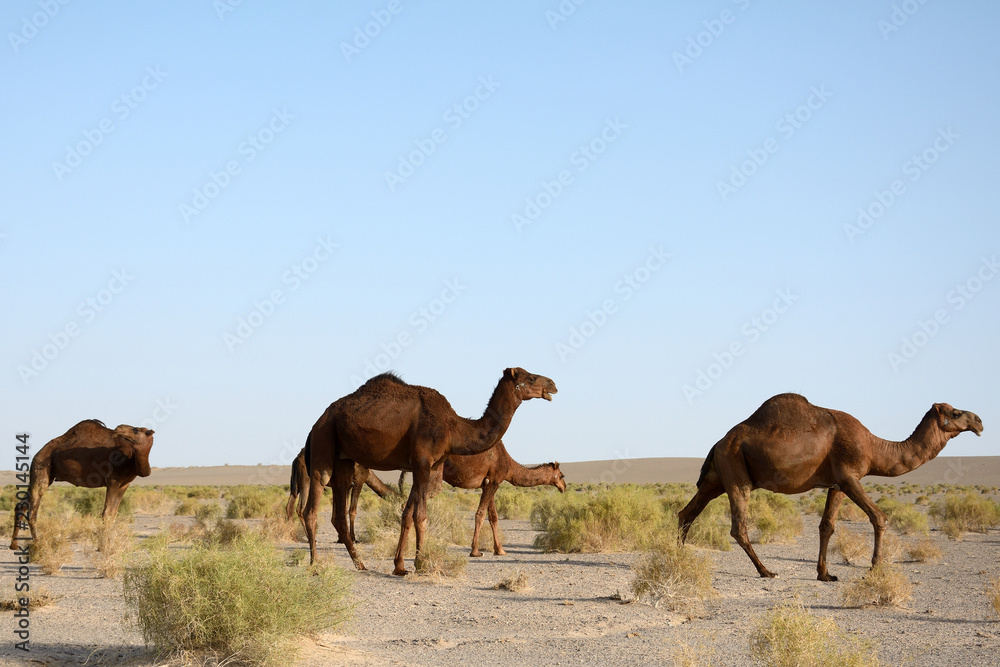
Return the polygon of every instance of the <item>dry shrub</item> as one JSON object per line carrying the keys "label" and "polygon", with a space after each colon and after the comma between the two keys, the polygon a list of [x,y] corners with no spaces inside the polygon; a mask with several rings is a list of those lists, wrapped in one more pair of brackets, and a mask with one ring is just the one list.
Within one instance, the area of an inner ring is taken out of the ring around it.
{"label": "dry shrub", "polygon": [[909,559],[923,563],[940,561],[943,555],[941,550],[930,539],[923,539],[913,543],[906,547],[906,554]]}
{"label": "dry shrub", "polygon": [[844,563],[851,565],[858,563],[866,557],[870,558],[871,554],[872,546],[865,536],[842,525],[835,533],[835,537],[834,544]]}
{"label": "dry shrub", "polygon": [[534,545],[548,552],[621,552],[647,548],[665,530],[675,531],[675,519],[669,522],[653,489],[623,486],[603,489],[594,495],[573,493],[549,496],[536,503],[531,516],[533,527],[542,533],[535,538]]}
{"label": "dry shrub", "polygon": [[427,509],[428,521],[428,533],[435,538],[448,544],[461,545],[471,545],[472,533],[472,523],[468,518],[468,507],[465,498],[472,497],[468,494],[455,494],[441,493],[428,501]]}
{"label": "dry shrub", "polygon": [[839,629],[833,619],[817,617],[804,608],[800,602],[789,602],[771,608],[764,616],[750,638],[750,649],[752,657],[759,663],[774,667],[825,667],[832,664],[841,667],[877,667],[879,663],[876,651],[872,645]]}
{"label": "dry shrub", "polygon": [[102,524],[92,536],[95,551],[91,553],[91,560],[99,578],[113,578],[120,575],[124,567],[124,559],[135,549],[134,534],[127,522],[112,521]]}
{"label": "dry shrub", "polygon": [[200,505],[195,510],[194,514],[197,525],[203,528],[210,528],[223,516],[223,508],[218,502],[209,502]]}
{"label": "dry shrub", "polygon": [[960,540],[965,533],[969,532],[984,533],[1000,524],[1000,504],[974,493],[956,494],[948,493],[942,501],[935,502],[930,509],[930,514],[936,525],[952,539]]}
{"label": "dry shrub", "polygon": [[279,487],[269,487],[249,485],[240,485],[232,488],[228,493],[229,503],[226,509],[226,519],[238,519],[261,518],[282,513],[287,499],[287,492],[282,491]]}
{"label": "dry shrub", "polygon": [[500,582],[495,585],[493,589],[508,590],[512,592],[526,592],[531,590],[528,575],[523,569],[519,568],[509,573],[502,578]]}
{"label": "dry shrub", "polygon": [[672,656],[671,664],[675,667],[711,667],[716,651],[713,643],[709,642],[707,645],[703,642],[699,641],[692,645],[682,641],[678,641],[675,647]]}
{"label": "dry shrub", "polygon": [[37,522],[36,539],[29,541],[29,561],[38,565],[44,575],[53,575],[58,573],[62,566],[72,560],[73,551],[66,534],[56,522],[40,517]]}
{"label": "dry shrub", "polygon": [[883,562],[871,568],[864,576],[853,581],[844,588],[841,594],[842,604],[847,607],[858,607],[870,605],[882,607],[889,606],[899,606],[911,599],[912,586],[905,574],[900,571],[893,565],[887,562]]}
{"label": "dry shrub", "polygon": [[901,561],[904,551],[904,543],[894,534],[886,530],[883,534],[881,555],[883,560],[888,563],[895,563]]}
{"label": "dry shrub", "polygon": [[988,599],[993,616],[1000,617],[1000,575],[990,580],[986,590],[987,599]]}
{"label": "dry shrub", "polygon": [[[730,536],[731,524],[728,499],[720,496],[710,502],[690,527],[686,542],[693,545],[724,551],[728,551],[732,549]],[[661,501],[669,522],[676,525],[678,512],[688,503],[693,493],[679,484],[666,489]]]}
{"label": "dry shrub", "polygon": [[37,584],[33,584],[28,591],[18,592],[11,587],[6,595],[0,599],[0,611],[12,611],[22,608],[21,601],[27,599],[29,610],[33,611],[53,603],[62,596],[57,596],[53,594],[44,586]]}
{"label": "dry shrub", "polygon": [[869,521],[869,518],[860,507],[848,498],[844,498],[838,512],[838,521],[855,522]]}
{"label": "dry shrub", "polygon": [[146,514],[161,516],[170,514],[174,511],[175,501],[166,493],[158,489],[152,488],[132,488],[127,493],[130,497],[131,505],[135,513]]}
{"label": "dry shrub", "polygon": [[918,534],[929,535],[929,526],[927,517],[913,506],[897,500],[883,496],[875,504],[886,514],[888,525],[903,535]]}
{"label": "dry shrub", "polygon": [[251,665],[280,665],[293,663],[299,636],[332,627],[344,620],[348,610],[349,578],[343,571],[331,566],[314,568],[311,573],[305,569],[287,567],[277,549],[260,535],[247,534],[225,547],[215,544],[196,545],[178,555],[163,547],[150,550],[146,558],[139,558],[126,569],[123,579],[123,592],[128,611],[127,622],[141,632],[147,644],[152,643],[161,653],[210,652]]}
{"label": "dry shrub", "polygon": [[286,519],[284,515],[279,516],[270,516],[265,518],[261,523],[259,528],[263,535],[274,541],[295,543],[306,541],[306,536],[304,527],[300,521],[296,517],[291,520]]}
{"label": "dry shrub", "polygon": [[[220,519],[212,528],[205,530],[198,539],[202,544],[211,545],[228,546],[243,539],[248,535],[255,532],[250,530],[246,525],[229,519]],[[262,536],[258,531],[256,534]]]}
{"label": "dry shrub", "polygon": [[427,537],[424,543],[424,547],[416,557],[414,563],[415,571],[420,574],[441,578],[456,578],[465,574],[468,559],[464,554],[460,555],[450,552],[447,545],[443,542],[433,537]]}
{"label": "dry shrub", "polygon": [[691,547],[677,544],[676,539],[667,534],[654,544],[652,550],[633,566],[634,577],[631,583],[631,589],[637,600],[649,601],[653,606],[662,606],[675,612],[692,615],[699,610],[702,602],[715,594],[712,584],[712,561],[708,556],[699,554]]}
{"label": "dry shrub", "polygon": [[175,509],[174,514],[176,516],[194,516],[199,506],[199,502],[195,499],[189,498],[184,498]]}
{"label": "dry shrub", "polygon": [[757,489],[751,494],[748,506],[749,523],[757,530],[755,542],[763,544],[773,542],[788,542],[801,535],[803,528],[802,518],[795,503],[787,495],[778,494],[762,489]]}
{"label": "dry shrub", "polygon": [[501,519],[524,520],[529,519],[536,499],[540,497],[539,492],[532,489],[521,488],[503,485],[497,491],[494,497],[494,503]]}

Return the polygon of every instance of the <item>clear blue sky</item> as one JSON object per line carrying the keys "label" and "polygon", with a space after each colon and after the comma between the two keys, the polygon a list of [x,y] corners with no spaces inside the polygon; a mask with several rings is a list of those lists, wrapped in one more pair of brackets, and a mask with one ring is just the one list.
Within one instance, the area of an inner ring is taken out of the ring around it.
{"label": "clear blue sky", "polygon": [[16,0],[3,4],[0,253],[1,435],[11,446],[0,468],[12,468],[14,433],[29,431],[36,449],[83,418],[155,426],[154,466],[287,463],[327,404],[353,390],[371,369],[393,369],[409,382],[435,387],[465,416],[479,417],[504,367],[517,366],[552,377],[560,391],[552,403],[531,400],[520,408],[504,441],[522,462],[705,455],[712,444],[772,394],[795,390],[819,405],[850,411],[880,436],[902,440],[934,401],[976,411],[986,423],[982,439],[965,434],[944,451],[952,455],[997,455],[1000,299],[998,202],[1000,9],[995,3],[654,3],[419,3],[402,0],[349,3],[93,3]]}

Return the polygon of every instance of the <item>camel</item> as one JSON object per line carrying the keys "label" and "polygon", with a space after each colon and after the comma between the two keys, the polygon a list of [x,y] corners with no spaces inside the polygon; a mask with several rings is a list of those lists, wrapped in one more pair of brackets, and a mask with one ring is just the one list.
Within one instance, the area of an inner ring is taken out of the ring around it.
{"label": "camel", "polygon": [[[470,557],[481,557],[482,553],[478,547],[480,530],[487,512],[493,536],[494,555],[505,555],[498,531],[498,514],[494,500],[498,488],[505,480],[518,487],[531,487],[543,485],[555,486],[560,492],[565,492],[566,484],[558,462],[547,463],[529,468],[523,466],[513,459],[506,450],[501,440],[492,448],[480,454],[462,456],[456,455],[447,457],[442,468],[442,476],[435,473],[429,487],[428,498],[437,494],[443,481],[456,488],[469,489],[482,488],[481,499],[475,515],[475,524]],[[356,484],[352,492],[350,507],[350,529],[353,540],[358,497],[362,486]]]}
{"label": "camel", "polygon": [[881,561],[881,545],[886,522],[885,514],[867,496],[860,481],[866,475],[893,477],[909,472],[937,456],[950,439],[965,431],[981,435],[983,428],[981,419],[973,413],[955,409],[947,403],[934,403],[906,441],[895,442],[876,437],[855,418],[847,413],[814,406],[798,394],[781,394],[768,399],[749,418],[732,428],[710,451],[702,467],[695,496],[678,514],[679,541],[683,543],[693,522],[709,502],[723,493],[728,494],[732,519],[731,534],[751,559],[761,577],[777,576],[761,563],[749,541],[747,529],[747,508],[750,492],[757,487],[778,493],[797,494],[816,488],[829,488],[824,512],[819,526],[820,546],[817,568],[819,581],[837,581],[837,577],[828,573],[826,553],[830,538],[834,532],[838,511],[845,494],[868,515],[874,529],[873,567]]}
{"label": "camel", "polygon": [[467,489],[482,488],[482,493],[476,513],[470,557],[482,557],[479,547],[479,536],[484,517],[488,513],[493,539],[495,555],[505,555],[498,532],[498,515],[494,500],[499,486],[505,481],[519,487],[532,487],[542,485],[553,485],[561,492],[565,492],[566,484],[558,462],[547,463],[529,468],[524,467],[512,458],[501,441],[495,447],[480,454],[465,456],[447,456],[443,468],[443,479],[453,487]]}
{"label": "camel", "polygon": [[[306,502],[309,477],[305,462],[305,449],[303,448],[291,463],[290,495],[286,505],[286,519],[291,520],[293,513],[298,515],[299,519],[304,525],[303,510]],[[356,464],[352,485],[350,512],[350,530],[352,539],[357,540],[354,530],[354,519],[356,515],[358,502],[362,489],[366,485],[380,497],[384,498],[397,493],[378,478],[375,473]],[[324,486],[329,484],[329,474],[323,474]]]}
{"label": "camel", "polygon": [[445,398],[434,389],[408,384],[391,373],[381,374],[369,380],[355,391],[331,404],[315,424],[306,440],[306,461],[310,476],[309,497],[305,508],[306,530],[310,545],[311,563],[316,561],[315,535],[317,510],[322,494],[324,473],[332,473],[334,524],[357,568],[365,569],[351,538],[347,524],[347,495],[352,485],[355,463],[374,470],[403,470],[412,472],[413,484],[402,514],[400,536],[394,560],[394,575],[407,575],[403,555],[411,525],[415,529],[417,556],[422,552],[427,519],[426,508],[428,486],[433,472],[438,471],[449,454],[469,455],[487,451],[501,439],[521,402],[535,398],[549,399],[558,391],[551,379],[516,368],[508,368],[503,373],[481,419],[460,418]]}
{"label": "camel", "polygon": [[[120,424],[112,431],[96,418],[78,423],[61,436],[51,440],[37,452],[31,463],[27,517],[32,539],[36,538],[36,520],[43,495],[53,481],[66,481],[77,486],[89,488],[107,487],[102,517],[106,522],[114,519],[123,496],[130,483],[137,477],[146,477],[150,475],[149,453],[153,443],[153,430]],[[15,509],[15,520],[10,549],[17,549],[18,534],[24,523],[16,519],[25,515],[24,504]]]}

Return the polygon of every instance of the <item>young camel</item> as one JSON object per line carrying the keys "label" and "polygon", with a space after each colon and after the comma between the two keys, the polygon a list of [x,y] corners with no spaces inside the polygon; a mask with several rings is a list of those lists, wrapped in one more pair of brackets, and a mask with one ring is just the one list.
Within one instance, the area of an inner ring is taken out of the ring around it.
{"label": "young camel", "polygon": [[[480,501],[475,516],[474,531],[470,556],[481,557],[482,553],[479,548],[479,536],[484,519],[488,514],[493,537],[494,555],[506,555],[498,531],[498,514],[495,504],[495,494],[504,480],[517,487],[533,487],[543,485],[555,486],[560,492],[565,492],[566,484],[558,462],[547,463],[529,468],[521,465],[510,456],[501,440],[492,448],[480,454],[463,456],[453,455],[446,458],[443,467],[443,481],[456,488],[469,489],[482,488]],[[351,496],[350,519],[350,528],[353,539],[357,501],[361,488],[356,484]],[[435,474],[431,481],[429,495],[434,495],[440,487],[442,479]]]}
{"label": "young camel", "polygon": [[15,509],[15,520],[10,549],[15,550],[25,514],[32,539],[36,538],[36,521],[42,498],[51,482],[66,481],[77,486],[89,488],[107,487],[102,517],[106,522],[114,519],[123,496],[130,483],[137,477],[150,476],[149,454],[153,441],[154,430],[121,425],[112,430],[96,419],[79,422],[63,435],[51,440],[38,451],[31,462],[29,489],[30,499],[27,504],[20,503]]}
{"label": "young camel", "polygon": [[441,394],[432,389],[408,384],[392,374],[382,374],[371,379],[354,392],[334,402],[314,425],[306,441],[306,460],[310,476],[310,493],[305,510],[306,530],[310,545],[311,563],[316,561],[315,537],[317,508],[322,495],[324,473],[332,473],[334,524],[358,569],[365,569],[351,539],[347,523],[347,498],[352,485],[356,463],[373,470],[405,470],[413,473],[413,485],[403,511],[393,573],[400,576],[407,574],[403,555],[411,525],[415,529],[417,557],[422,552],[427,519],[426,508],[427,492],[432,473],[439,470],[448,454],[479,454],[493,447],[507,430],[514,413],[523,401],[538,398],[549,400],[557,390],[551,379],[516,368],[508,368],[503,373],[481,419],[460,418]]}
{"label": "young camel", "polygon": [[[305,449],[303,448],[291,463],[290,494],[286,506],[286,518],[290,521],[294,513],[304,525],[303,511],[307,499],[309,484],[309,474],[306,468],[305,459]],[[357,541],[354,529],[354,519],[356,515],[358,502],[362,490],[365,484],[381,498],[385,498],[396,493],[380,480],[374,472],[356,464],[352,485],[350,512],[351,521],[350,526],[352,540]],[[323,474],[324,485],[329,485],[329,474]],[[338,542],[343,542],[342,538],[338,538]]]}
{"label": "young camel", "polygon": [[775,577],[758,558],[748,539],[747,506],[750,493],[754,488],[764,488],[776,493],[797,494],[816,488],[828,488],[829,492],[820,526],[820,547],[817,568],[819,581],[838,581],[827,569],[827,547],[834,530],[840,505],[846,495],[866,513],[874,528],[873,566],[880,562],[882,541],[886,520],[884,513],[868,498],[859,479],[867,475],[894,477],[913,470],[937,455],[950,439],[965,431],[981,434],[983,427],[981,419],[971,412],[957,410],[945,403],[933,404],[909,438],[902,442],[892,442],[874,436],[857,419],[846,413],[814,406],[798,394],[781,394],[768,399],[749,418],[732,428],[710,451],[702,468],[695,496],[679,513],[679,539],[683,543],[693,522],[711,500],[726,492],[729,497],[732,519],[732,535],[750,558],[761,577]]}

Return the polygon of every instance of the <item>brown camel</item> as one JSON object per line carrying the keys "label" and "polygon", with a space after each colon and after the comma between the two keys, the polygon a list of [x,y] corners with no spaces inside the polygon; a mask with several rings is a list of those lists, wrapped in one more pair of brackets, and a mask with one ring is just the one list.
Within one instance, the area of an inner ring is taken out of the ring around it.
{"label": "brown camel", "polygon": [[[558,461],[528,468],[523,466],[510,457],[502,441],[483,453],[464,456],[455,455],[446,457],[443,467],[443,480],[453,487],[465,489],[482,489],[481,499],[475,515],[475,524],[470,557],[481,557],[482,553],[478,547],[480,530],[484,519],[488,512],[493,537],[495,555],[505,555],[498,531],[498,514],[494,500],[499,487],[505,480],[518,487],[533,487],[543,485],[555,486],[562,493],[567,488]],[[361,487],[356,484],[352,492],[350,511],[350,529],[354,540],[354,524]],[[435,473],[430,484],[429,498],[440,489],[442,477]]]}
{"label": "brown camel", "polygon": [[[293,461],[291,466],[290,495],[286,505],[286,519],[291,520],[294,512],[304,524],[303,511],[306,503],[309,484],[309,476],[305,463],[305,449],[303,448]],[[380,480],[375,473],[359,465],[356,465],[352,486],[350,512],[350,528],[352,539],[357,540],[354,530],[354,519],[356,515],[358,502],[362,489],[367,484],[379,497],[383,498],[396,493]],[[329,482],[329,473],[325,473],[322,478],[326,486]],[[338,541],[343,542],[341,537]]]}
{"label": "brown camel", "polygon": [[711,450],[702,467],[695,496],[679,513],[680,542],[684,541],[693,522],[711,500],[726,492],[729,496],[732,520],[731,534],[751,559],[761,577],[776,576],[761,563],[749,542],[747,528],[747,508],[750,492],[757,487],[778,493],[797,494],[816,488],[828,488],[829,492],[820,526],[820,548],[817,567],[819,581],[836,581],[838,577],[828,574],[826,555],[829,541],[834,531],[839,507],[846,495],[866,513],[874,528],[873,566],[880,562],[882,538],[886,521],[885,515],[867,496],[860,481],[866,475],[893,477],[909,472],[937,456],[950,439],[967,430],[981,435],[983,428],[981,418],[970,412],[957,410],[944,403],[933,404],[909,438],[902,442],[892,442],[874,436],[857,419],[846,413],[814,406],[798,394],[781,394],[768,399],[749,418],[732,428]]}
{"label": "brown camel", "polygon": [[415,528],[417,556],[422,551],[427,518],[426,509],[427,489],[433,472],[438,471],[449,454],[477,454],[492,448],[505,433],[516,410],[523,401],[535,398],[550,399],[557,390],[551,379],[516,368],[508,368],[503,373],[481,419],[460,418],[441,394],[433,389],[408,384],[392,374],[382,374],[371,379],[354,392],[332,403],[313,427],[306,441],[306,460],[310,475],[310,492],[305,510],[306,526],[312,562],[316,561],[315,538],[317,508],[322,495],[324,473],[332,472],[334,524],[358,569],[364,569],[347,527],[347,498],[352,485],[355,463],[374,470],[403,470],[412,472],[413,484],[402,515],[400,537],[394,560],[394,575],[406,575],[403,555],[411,525]]}
{"label": "brown camel", "polygon": [[[77,486],[89,488],[107,487],[102,517],[107,521],[114,519],[125,490],[136,477],[150,476],[149,452],[153,443],[153,430],[122,425],[111,430],[98,420],[85,420],[75,425],[64,434],[50,441],[37,452],[30,466],[29,499],[27,509],[27,517],[32,539],[36,537],[35,525],[42,497],[51,483],[57,481],[66,481]],[[20,509],[15,508],[15,521],[10,548],[17,549],[18,534],[24,523],[16,519],[25,515],[25,506],[20,504]]]}

